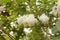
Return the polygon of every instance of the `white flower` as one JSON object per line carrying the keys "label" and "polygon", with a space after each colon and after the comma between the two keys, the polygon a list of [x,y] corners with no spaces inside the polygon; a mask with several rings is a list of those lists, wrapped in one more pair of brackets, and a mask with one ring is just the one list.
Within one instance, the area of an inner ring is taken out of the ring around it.
{"label": "white flower", "polygon": [[26,8],[26,10],[30,11],[30,7],[29,4]]}
{"label": "white flower", "polygon": [[13,36],[13,31],[11,31],[10,34],[11,35]]}
{"label": "white flower", "polygon": [[56,23],[53,23],[53,25],[56,25]]}
{"label": "white flower", "polygon": [[60,0],[58,0],[56,4],[60,5]]}
{"label": "white flower", "polygon": [[33,31],[29,28],[24,28],[24,30],[23,31],[27,34],[31,33]]}
{"label": "white flower", "polygon": [[16,23],[12,22],[10,24],[12,27],[16,25],[14,24]]}
{"label": "white flower", "polygon": [[21,17],[17,18],[17,22],[20,26],[22,23],[24,18],[22,17],[24,16],[19,16]]}
{"label": "white flower", "polygon": [[36,5],[39,5],[41,3],[37,2],[40,0],[36,0]]}
{"label": "white flower", "polygon": [[33,14],[28,14],[30,15],[26,15],[20,16],[17,20],[17,21],[19,25],[23,24],[24,26],[28,25],[29,26],[33,26],[36,22],[37,24],[37,19],[35,18]]}
{"label": "white flower", "polygon": [[3,11],[5,11],[5,6],[7,5],[2,5],[4,6],[0,6],[0,12]]}
{"label": "white flower", "polygon": [[56,20],[55,16],[54,19],[55,20]]}
{"label": "white flower", "polygon": [[28,15],[24,21],[24,24],[26,24],[30,26],[33,26],[37,21],[36,17],[35,19],[34,16],[35,15],[31,14],[29,15]]}
{"label": "white flower", "polygon": [[3,28],[6,29],[6,27]]}
{"label": "white flower", "polygon": [[52,23],[53,22],[58,19],[55,17],[52,19]]}
{"label": "white flower", "polygon": [[49,17],[44,14],[46,13],[42,14],[42,15],[38,17],[40,21],[44,24],[47,24],[49,20]]}
{"label": "white flower", "polygon": [[27,4],[29,3],[25,2],[26,5],[29,5]]}
{"label": "white flower", "polygon": [[48,33],[52,35],[55,35],[52,33],[52,29],[48,28]]}
{"label": "white flower", "polygon": [[17,28],[17,24],[15,22],[11,22],[10,25],[13,29],[14,27]]}

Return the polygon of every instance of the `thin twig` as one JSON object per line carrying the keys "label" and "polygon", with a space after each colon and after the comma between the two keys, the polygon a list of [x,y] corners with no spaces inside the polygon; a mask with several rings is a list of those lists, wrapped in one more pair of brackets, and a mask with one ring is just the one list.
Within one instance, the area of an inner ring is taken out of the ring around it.
{"label": "thin twig", "polygon": [[15,38],[3,29],[0,27],[0,31],[1,30],[6,34],[13,40],[15,40]]}

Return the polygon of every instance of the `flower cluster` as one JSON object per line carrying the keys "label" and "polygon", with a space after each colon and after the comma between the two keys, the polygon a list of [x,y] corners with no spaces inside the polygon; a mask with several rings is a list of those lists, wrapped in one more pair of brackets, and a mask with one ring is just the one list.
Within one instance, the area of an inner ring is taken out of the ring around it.
{"label": "flower cluster", "polygon": [[23,24],[24,26],[28,25],[26,26],[32,26],[36,23],[38,22],[34,15],[32,14],[28,14],[30,15],[25,15],[21,16],[17,19],[17,23],[20,25]]}
{"label": "flower cluster", "polygon": [[60,0],[57,0],[59,1],[55,3],[57,4],[53,7],[51,12],[49,13],[52,14],[55,16],[58,16],[59,18],[60,14]]}
{"label": "flower cluster", "polygon": [[2,11],[6,11],[5,10],[6,5],[2,5],[4,6],[0,6],[0,12]]}
{"label": "flower cluster", "polygon": [[47,15],[46,16],[44,12],[42,15],[38,17],[40,21],[44,24],[47,24],[49,20],[49,17]]}
{"label": "flower cluster", "polygon": [[[25,15],[21,16],[18,18],[17,19],[17,23],[20,25],[24,24],[22,25],[26,26],[32,26],[36,23],[38,22],[38,21],[33,14],[28,14],[30,15]],[[46,16],[44,12],[41,16],[38,16],[38,18],[43,24],[47,24],[49,20],[49,17],[47,15]]]}

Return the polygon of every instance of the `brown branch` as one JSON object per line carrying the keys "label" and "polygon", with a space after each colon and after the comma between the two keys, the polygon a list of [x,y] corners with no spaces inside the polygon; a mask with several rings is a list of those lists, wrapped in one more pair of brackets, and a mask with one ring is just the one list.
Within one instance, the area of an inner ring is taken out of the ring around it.
{"label": "brown branch", "polygon": [[15,40],[15,38],[3,29],[0,27],[1,30],[6,34],[13,40]]}

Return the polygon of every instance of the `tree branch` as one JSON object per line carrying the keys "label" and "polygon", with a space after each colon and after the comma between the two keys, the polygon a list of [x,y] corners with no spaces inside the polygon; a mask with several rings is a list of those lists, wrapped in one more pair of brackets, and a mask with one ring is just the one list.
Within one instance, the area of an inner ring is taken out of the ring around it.
{"label": "tree branch", "polygon": [[6,34],[13,40],[15,40],[15,38],[3,29],[0,27],[0,31],[1,30]]}

